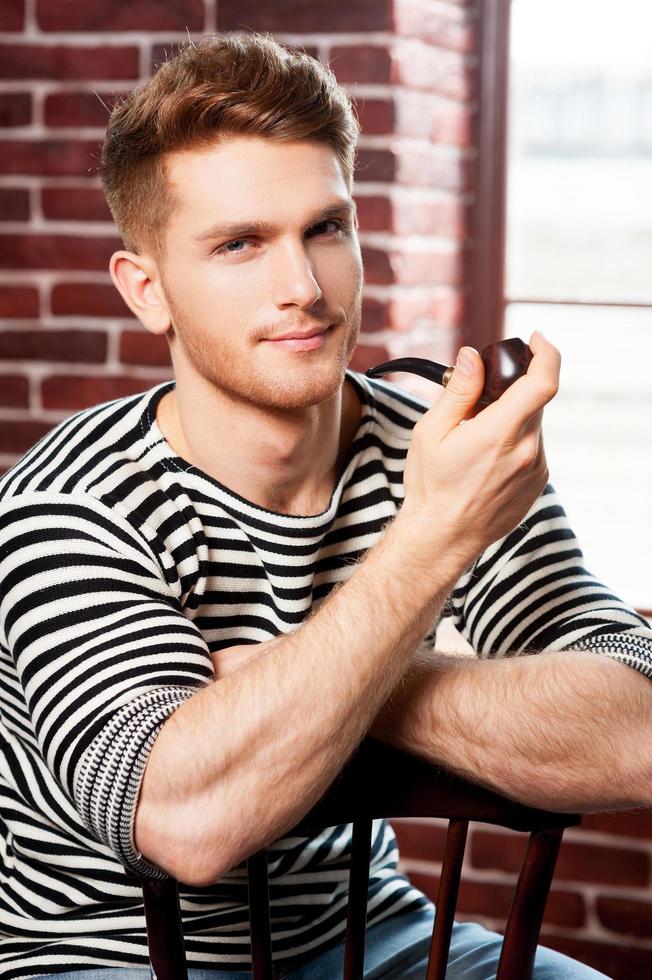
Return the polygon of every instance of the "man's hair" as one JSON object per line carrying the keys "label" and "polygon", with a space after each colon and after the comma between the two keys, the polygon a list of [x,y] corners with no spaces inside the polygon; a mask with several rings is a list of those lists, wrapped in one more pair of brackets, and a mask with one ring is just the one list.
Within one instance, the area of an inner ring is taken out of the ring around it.
{"label": "man's hair", "polygon": [[118,102],[111,113],[101,153],[100,174],[109,206],[126,248],[137,252],[148,248],[162,254],[165,228],[175,203],[166,176],[164,156],[170,151],[211,145],[222,138],[257,135],[278,142],[309,139],[331,146],[338,158],[350,192],[360,126],[348,95],[338,84],[332,71],[304,52],[283,47],[268,34],[230,35],[212,35],[184,45],[175,57],[162,63],[151,79]]}

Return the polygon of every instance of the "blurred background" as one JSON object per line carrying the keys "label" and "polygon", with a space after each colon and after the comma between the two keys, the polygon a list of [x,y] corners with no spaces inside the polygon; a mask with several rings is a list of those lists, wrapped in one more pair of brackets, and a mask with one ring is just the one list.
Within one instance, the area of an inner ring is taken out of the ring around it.
{"label": "blurred background", "polygon": [[[450,363],[462,342],[481,348],[496,339],[542,330],[563,352],[562,389],[546,413],[545,432],[551,475],[581,541],[589,569],[639,610],[652,610],[652,525],[647,518],[652,480],[652,193],[652,6],[645,0],[464,0],[261,0],[165,0],[163,0],[3,0],[0,10],[0,470],[5,470],[57,421],[88,405],[144,390],[171,375],[166,344],[146,333],[128,312],[107,276],[109,255],[120,246],[95,171],[108,109],[183,41],[211,31],[268,31],[288,46],[300,46],[329,65],[355,100],[363,129],[355,189],[366,273],[362,335],[353,366],[361,370],[388,357],[415,354]],[[542,940],[622,980],[648,980],[652,975],[652,822],[649,812],[585,816],[583,827],[567,831],[546,915]],[[475,826],[468,846],[460,904],[461,915],[501,928],[523,842],[507,832]],[[434,897],[444,834],[436,820],[396,823],[404,867],[418,886]],[[439,390],[404,374],[394,380],[431,399]]]}
{"label": "blurred background", "polygon": [[621,0],[615,17],[613,4],[591,0],[513,0],[509,97],[508,223],[505,333],[526,336],[536,325],[561,349],[564,360],[560,397],[550,406],[545,425],[551,473],[584,549],[589,568],[631,602],[652,609],[652,523],[646,518],[652,483],[652,246],[652,10],[648,0]]}

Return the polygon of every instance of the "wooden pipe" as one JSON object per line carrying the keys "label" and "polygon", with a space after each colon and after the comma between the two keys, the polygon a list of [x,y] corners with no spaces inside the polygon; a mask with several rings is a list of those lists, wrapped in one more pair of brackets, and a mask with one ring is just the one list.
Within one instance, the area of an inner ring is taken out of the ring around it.
{"label": "wooden pipe", "polygon": [[[512,383],[527,372],[527,368],[532,358],[531,349],[519,338],[510,338],[490,344],[482,351],[481,356],[485,370],[485,383],[478,402],[484,406],[497,400]],[[392,360],[368,369],[365,375],[375,378],[391,372],[404,371],[418,375],[446,387],[453,372],[453,366],[446,366],[426,359],[414,357],[406,357]]]}

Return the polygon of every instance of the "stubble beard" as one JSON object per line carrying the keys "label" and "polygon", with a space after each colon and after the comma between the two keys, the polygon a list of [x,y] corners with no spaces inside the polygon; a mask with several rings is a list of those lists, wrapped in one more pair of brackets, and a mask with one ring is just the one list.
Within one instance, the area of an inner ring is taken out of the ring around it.
{"label": "stubble beard", "polygon": [[[275,358],[265,344],[258,341],[236,348],[231,344],[227,344],[188,323],[180,310],[168,301],[172,315],[171,344],[175,373],[179,374],[180,362],[205,381],[227,401],[246,402],[262,409],[275,410],[301,409],[320,404],[334,397],[343,384],[346,371],[356,346],[361,326],[361,288],[347,314],[345,332],[339,323],[335,329],[341,333],[334,350],[335,337],[328,338],[326,349],[298,352],[283,352],[293,366],[285,375],[274,364]],[[282,364],[280,356],[276,364]]]}

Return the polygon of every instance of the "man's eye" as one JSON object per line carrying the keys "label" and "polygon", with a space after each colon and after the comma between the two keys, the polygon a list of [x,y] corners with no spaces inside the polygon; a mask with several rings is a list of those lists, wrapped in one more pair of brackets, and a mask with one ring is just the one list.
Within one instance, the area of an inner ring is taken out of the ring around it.
{"label": "man's eye", "polygon": [[[333,219],[329,219],[315,225],[311,230],[311,233],[318,233],[316,234],[332,231],[338,231],[343,229],[342,222]],[[329,227],[327,226],[335,226],[333,227]]]}
{"label": "man's eye", "polygon": [[221,254],[226,252],[228,254],[238,254],[244,250],[240,247],[248,240],[244,239],[237,239],[226,243],[216,250],[216,254]]}

